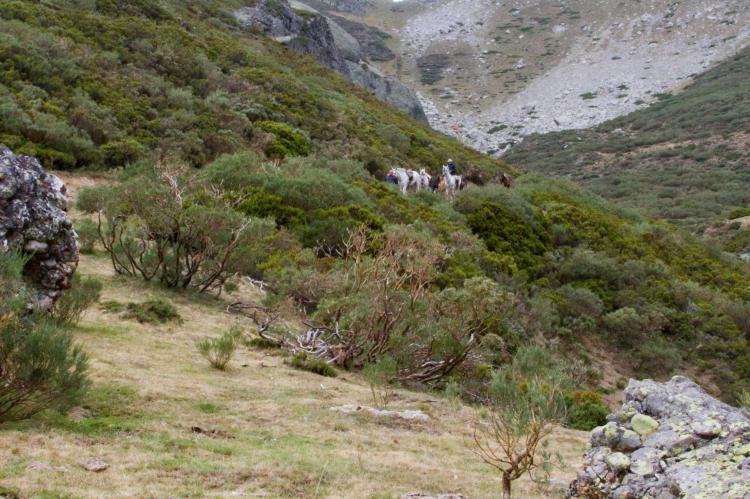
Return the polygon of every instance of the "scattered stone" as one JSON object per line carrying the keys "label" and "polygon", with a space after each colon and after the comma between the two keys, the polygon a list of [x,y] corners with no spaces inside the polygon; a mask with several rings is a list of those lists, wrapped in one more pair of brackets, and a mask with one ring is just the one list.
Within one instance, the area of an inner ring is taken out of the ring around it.
{"label": "scattered stone", "polygon": [[656,497],[664,499],[682,497],[750,498],[750,411],[730,406],[710,396],[695,383],[684,377],[678,376],[665,383],[631,380],[625,391],[625,402],[619,411],[609,416],[607,425],[593,429],[591,436],[591,447],[584,456],[584,465],[577,478],[569,487],[566,497],[602,497],[625,498]]}
{"label": "scattered stone", "polygon": [[710,438],[718,436],[722,431],[722,425],[717,421],[713,419],[709,419],[702,421],[698,421],[691,423],[691,428],[695,434],[701,437]]}
{"label": "scattered stone", "polygon": [[635,414],[632,418],[630,423],[633,430],[642,436],[647,436],[655,432],[659,428],[659,423],[655,420],[649,416],[642,414]]}
{"label": "scattered stone", "polygon": [[345,406],[332,407],[331,410],[346,413],[365,413],[379,417],[393,417],[411,421],[415,421],[426,422],[430,420],[430,416],[419,410],[391,411],[393,410],[378,409],[366,406],[354,405],[343,405]]}
{"label": "scattered stone", "polygon": [[16,155],[9,149],[0,144],[0,251],[19,250],[28,253],[30,258],[24,271],[37,290],[37,306],[49,310],[63,291],[71,286],[73,274],[78,266],[78,251],[75,232],[67,215],[68,204],[65,186],[59,178],[45,171],[34,157]]}
{"label": "scattered stone", "polygon": [[88,471],[93,472],[101,472],[109,468],[109,464],[101,458],[96,458],[92,457],[90,458],[82,459],[79,463],[82,467]]}

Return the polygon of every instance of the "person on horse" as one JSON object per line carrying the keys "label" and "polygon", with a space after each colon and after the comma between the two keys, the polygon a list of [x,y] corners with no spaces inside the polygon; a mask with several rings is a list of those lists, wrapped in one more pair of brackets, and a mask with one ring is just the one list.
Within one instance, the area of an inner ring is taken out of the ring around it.
{"label": "person on horse", "polygon": [[447,165],[451,175],[457,175],[457,167],[453,160],[452,159],[448,159]]}
{"label": "person on horse", "polygon": [[398,185],[398,178],[395,173],[393,169],[388,172],[388,173],[385,178],[385,182],[387,183],[391,183],[397,185]]}

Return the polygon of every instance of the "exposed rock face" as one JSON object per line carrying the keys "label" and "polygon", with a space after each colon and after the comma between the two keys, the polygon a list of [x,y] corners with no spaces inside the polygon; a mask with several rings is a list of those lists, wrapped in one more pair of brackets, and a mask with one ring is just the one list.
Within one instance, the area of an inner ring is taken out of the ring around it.
{"label": "exposed rock face", "polygon": [[26,156],[17,156],[4,146],[0,146],[0,251],[18,250],[31,255],[24,271],[38,288],[38,305],[46,309],[50,308],[63,290],[70,287],[73,274],[78,264],[78,251],[75,232],[67,215],[67,200],[65,187],[59,178],[44,171],[36,159]]}
{"label": "exposed rock face", "polygon": [[567,497],[603,497],[626,498],[654,497],[665,498],[688,497],[750,498],[750,411],[732,407],[709,396],[697,384],[684,377],[678,376],[665,383],[631,380],[625,392],[625,401],[620,411],[609,416],[609,423],[592,431],[591,448],[585,455],[584,468],[569,488]]}
{"label": "exposed rock face", "polygon": [[416,94],[397,79],[385,76],[373,66],[364,60],[364,54],[358,41],[343,28],[330,19],[304,4],[295,1],[290,3],[285,0],[259,0],[254,7],[245,7],[235,11],[235,17],[242,25],[259,29],[276,40],[287,45],[290,49],[298,53],[312,55],[328,67],[337,71],[354,83],[368,90],[382,100],[407,113],[418,120],[427,123],[427,118]]}

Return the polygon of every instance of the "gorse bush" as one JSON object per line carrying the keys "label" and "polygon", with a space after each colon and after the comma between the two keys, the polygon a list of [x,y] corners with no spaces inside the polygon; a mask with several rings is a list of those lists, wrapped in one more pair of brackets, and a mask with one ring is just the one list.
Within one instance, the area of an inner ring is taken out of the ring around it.
{"label": "gorse bush", "polygon": [[200,354],[209,361],[214,368],[221,370],[225,370],[235,351],[242,335],[242,331],[236,327],[225,332],[220,336],[216,338],[205,339],[198,343],[197,347]]}
{"label": "gorse bush", "polygon": [[28,310],[27,305],[33,298],[22,278],[22,270],[26,259],[14,253],[0,252],[0,380],[0,422],[24,419],[46,409],[65,410],[79,401],[89,384],[86,374],[88,364],[87,357],[80,348],[73,343],[72,336],[64,327],[49,319],[42,313]]}
{"label": "gorse bush", "polygon": [[565,425],[570,428],[583,431],[590,431],[594,428],[606,424],[608,415],[610,411],[603,402],[600,395],[589,391],[576,391],[574,392],[566,392],[564,395],[566,410]]}
{"label": "gorse bush", "polygon": [[89,254],[93,253],[99,241],[99,234],[97,224],[89,219],[83,219],[75,222],[75,229],[78,236],[77,240],[79,247],[79,251],[82,253]]}

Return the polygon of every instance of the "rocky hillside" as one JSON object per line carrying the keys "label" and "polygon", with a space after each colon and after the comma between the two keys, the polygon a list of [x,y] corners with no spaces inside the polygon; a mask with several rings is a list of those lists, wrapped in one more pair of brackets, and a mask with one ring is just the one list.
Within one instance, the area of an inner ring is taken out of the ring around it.
{"label": "rocky hillside", "polygon": [[[750,84],[750,49],[744,49],[738,54],[695,78],[695,82],[680,91],[661,95],[658,102],[649,107],[590,129],[535,135],[513,149],[506,159],[541,173],[575,180],[597,193],[623,205],[642,210],[652,217],[666,219],[700,234],[714,222],[746,216],[750,198],[747,188],[750,178],[747,166],[750,161]],[[748,239],[741,223],[731,230],[721,231],[711,230],[710,234],[720,234],[734,240],[730,249],[738,253],[745,250]]]}
{"label": "rocky hillside", "polygon": [[499,152],[529,134],[568,129],[586,128],[653,103],[659,93],[689,82],[691,78],[746,46],[750,40],[750,9],[746,1],[688,0],[677,2],[669,0],[641,2],[569,0],[564,2],[515,0],[507,3],[484,0],[389,1],[372,1],[364,19],[393,35],[400,61],[388,68],[419,92],[432,125],[484,151]]}

